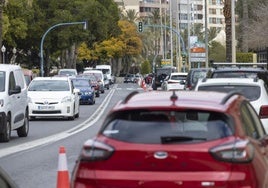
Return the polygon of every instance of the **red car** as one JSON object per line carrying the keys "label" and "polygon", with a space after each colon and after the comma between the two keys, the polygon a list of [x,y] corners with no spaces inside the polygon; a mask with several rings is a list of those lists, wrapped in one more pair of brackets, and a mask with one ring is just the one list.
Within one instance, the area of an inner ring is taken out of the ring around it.
{"label": "red car", "polygon": [[98,134],[93,138],[86,141],[72,173],[71,186],[75,188],[134,188],[138,187],[147,188],[199,188],[203,187],[248,188],[263,188],[268,187],[268,138],[265,134],[263,126],[254,109],[246,98],[237,92],[225,93],[194,91],[178,91],[170,92],[153,91],[141,93],[133,92],[114,107],[107,116]]}

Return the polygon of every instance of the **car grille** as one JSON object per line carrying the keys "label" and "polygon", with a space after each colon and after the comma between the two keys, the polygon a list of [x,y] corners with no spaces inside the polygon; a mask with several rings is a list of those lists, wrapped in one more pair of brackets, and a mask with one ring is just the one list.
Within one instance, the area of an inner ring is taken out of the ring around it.
{"label": "car grille", "polygon": [[50,111],[43,111],[35,110],[31,112],[34,114],[61,114],[61,111],[60,110]]}
{"label": "car grille", "polygon": [[39,104],[44,105],[42,104],[49,105],[54,104],[58,104],[58,102],[35,102],[35,104]]}

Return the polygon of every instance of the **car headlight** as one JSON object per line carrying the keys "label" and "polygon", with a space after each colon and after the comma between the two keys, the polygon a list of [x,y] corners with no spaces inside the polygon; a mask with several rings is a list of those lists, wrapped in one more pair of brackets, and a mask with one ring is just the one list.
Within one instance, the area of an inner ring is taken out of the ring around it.
{"label": "car headlight", "polygon": [[68,102],[72,102],[72,97],[71,96],[67,96],[63,98],[61,102],[62,103]]}

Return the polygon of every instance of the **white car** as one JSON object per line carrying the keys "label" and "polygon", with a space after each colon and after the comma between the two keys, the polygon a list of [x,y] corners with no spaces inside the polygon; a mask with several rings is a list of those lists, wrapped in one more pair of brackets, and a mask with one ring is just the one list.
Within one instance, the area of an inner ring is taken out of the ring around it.
{"label": "white car", "polygon": [[75,69],[60,69],[59,68],[58,75],[63,76],[74,76],[78,75],[77,70]]}
{"label": "white car", "polygon": [[173,73],[172,73],[168,76],[167,77],[161,85],[162,90],[170,91],[171,90],[182,90],[184,89],[185,81],[186,83],[186,78],[188,73],[186,72],[175,72]]}
{"label": "white car", "polygon": [[237,91],[244,95],[245,97],[249,99],[250,102],[259,116],[262,122],[265,129],[266,133],[268,133],[268,90],[267,86],[262,79],[254,78],[206,78],[199,80],[195,88],[196,91],[200,90],[203,91],[213,91],[224,92]]}
{"label": "white car", "polygon": [[29,116],[31,120],[37,117],[50,117],[65,118],[73,120],[79,116],[79,106],[80,108],[79,99],[79,89],[75,89],[69,77],[37,77],[33,79],[28,88],[29,106]]}
{"label": "white car", "polygon": [[11,137],[11,131],[16,130],[19,137],[27,137],[29,129],[28,112],[28,106],[27,87],[25,79],[22,68],[18,65],[4,64],[0,64],[0,142],[8,142]]}

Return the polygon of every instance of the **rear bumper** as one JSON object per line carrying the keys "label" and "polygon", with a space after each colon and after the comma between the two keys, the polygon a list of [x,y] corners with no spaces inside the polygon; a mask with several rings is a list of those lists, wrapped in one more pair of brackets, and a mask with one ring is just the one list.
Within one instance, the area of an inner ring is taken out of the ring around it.
{"label": "rear bumper", "polygon": [[85,169],[79,171],[76,175],[80,176],[74,178],[72,184],[81,186],[85,185],[94,187],[96,185],[102,187],[113,187],[115,186],[119,188],[138,187],[154,188],[167,187],[172,188],[178,187],[183,188],[196,187],[194,188],[203,187],[227,187],[231,188],[244,187],[250,188],[251,187],[255,187],[255,183],[254,180],[248,181],[244,178],[247,176],[243,173],[239,172],[229,173],[231,172],[154,172],[116,171],[103,171],[99,170],[95,171],[88,171]]}

